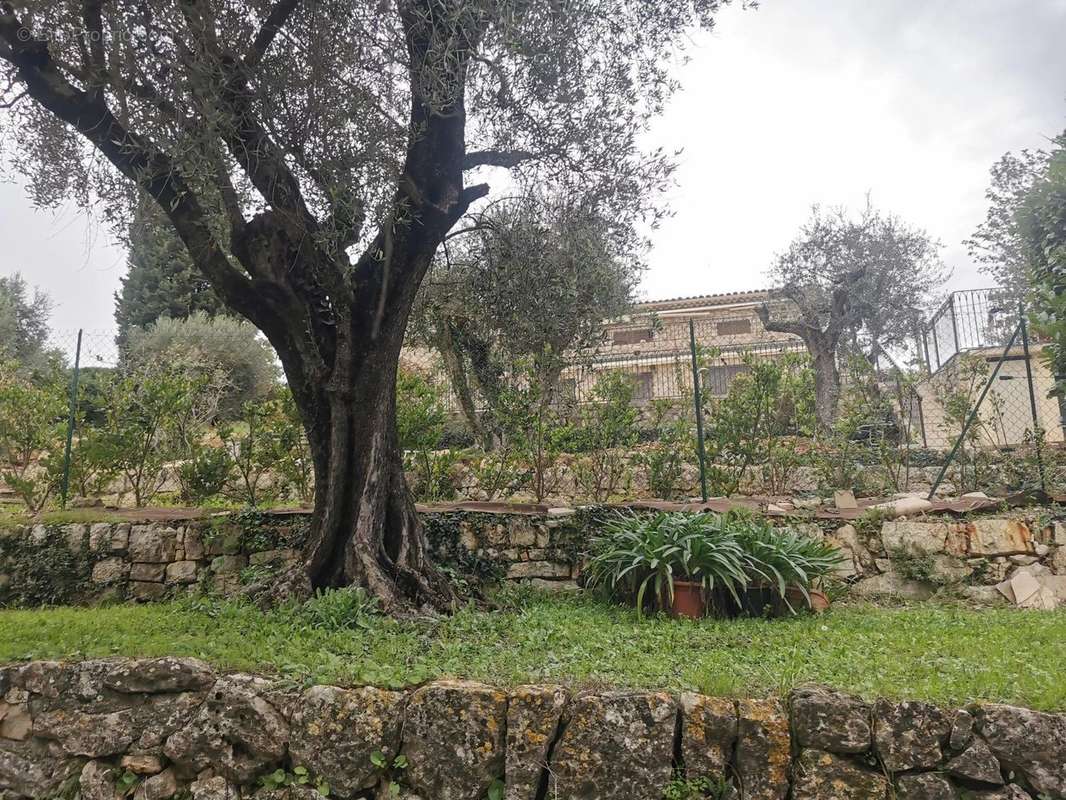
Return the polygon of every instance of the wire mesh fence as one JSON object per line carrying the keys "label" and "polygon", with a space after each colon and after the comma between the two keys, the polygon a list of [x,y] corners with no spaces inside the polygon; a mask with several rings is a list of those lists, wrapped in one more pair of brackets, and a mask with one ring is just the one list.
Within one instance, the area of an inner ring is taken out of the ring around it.
{"label": "wire mesh fence", "polygon": [[[1003,307],[993,291],[983,290],[952,294],[918,335],[919,364],[897,364],[887,357],[856,372],[841,362],[841,396],[866,415],[857,427],[829,430],[792,425],[782,433],[812,476],[796,485],[809,492],[829,479],[818,476],[818,459],[831,449],[850,446],[839,437],[854,439],[855,459],[874,459],[878,450],[893,449],[896,463],[924,464],[931,483],[936,475],[961,491],[1027,483],[1066,483],[1066,468],[1056,468],[1064,442],[1063,408],[1052,392],[1054,380],[1040,357],[1043,343],[1022,333],[1018,311]],[[581,424],[595,416],[586,411],[606,402],[598,386],[606,376],[625,376],[643,430],[639,445],[671,449],[691,468],[717,469],[714,459],[734,459],[737,452],[755,453],[747,469],[765,471],[765,454],[743,436],[761,436],[753,409],[751,429],[731,431],[738,441],[721,443],[727,414],[736,414],[741,393],[749,389],[761,365],[790,363],[790,369],[807,369],[806,347],[798,338],[766,330],[754,308],[746,316],[738,312],[636,314],[606,325],[596,345],[568,356],[555,372],[553,390],[558,424]],[[200,355],[195,342],[175,351],[172,346],[146,361],[110,332],[55,330],[50,343],[65,361],[68,392],[79,375],[71,419],[87,428],[114,418],[119,399],[110,387],[137,370],[168,367],[183,359],[195,361]],[[455,430],[470,426],[445,356],[435,349],[410,343],[401,356],[401,366],[428,379]],[[665,408],[685,430],[681,436],[675,426],[667,440],[648,422]],[[72,469],[77,475],[82,431],[70,429]],[[217,399],[234,387],[214,385],[216,405],[194,411],[206,419],[220,413]],[[269,371],[264,383],[284,386],[276,360],[268,348]],[[446,436],[437,447],[450,450],[482,442],[476,436],[460,441]],[[235,351],[248,345],[237,338],[214,344],[215,351]],[[476,391],[472,401],[475,415],[489,410],[486,398]],[[875,385],[877,407],[861,408],[870,385]],[[504,376],[519,380],[517,363],[503,363]],[[1012,458],[1014,474],[990,464]],[[759,491],[759,481],[747,481],[745,490]],[[706,464],[700,452],[710,442]]]}

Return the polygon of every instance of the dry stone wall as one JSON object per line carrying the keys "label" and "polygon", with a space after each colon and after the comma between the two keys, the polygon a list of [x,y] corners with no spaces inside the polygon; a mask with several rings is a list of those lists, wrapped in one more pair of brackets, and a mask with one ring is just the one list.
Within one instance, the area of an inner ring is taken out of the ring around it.
{"label": "dry stone wall", "polygon": [[[195,520],[144,523],[108,522],[26,526],[0,531],[0,605],[90,602],[106,598],[152,601],[194,588],[232,594],[245,585],[264,580],[298,562],[309,524],[308,515],[247,513]],[[459,511],[423,514],[435,561],[484,579],[527,580],[543,588],[562,590],[576,588],[578,539],[585,535],[573,512],[564,510],[544,515],[512,514]]]}
{"label": "dry stone wall", "polygon": [[866,701],[819,687],[801,687],[784,699],[738,700],[662,692],[608,691],[575,692],[559,686],[526,686],[504,689],[462,681],[440,681],[406,690],[317,686],[303,689],[249,674],[220,674],[196,659],[89,660],[79,663],[33,662],[0,668],[0,799],[80,796],[84,800],[116,800],[124,794],[139,800],[214,800],[316,798],[322,790],[339,799],[402,797],[408,800],[545,800],[659,800],[676,777],[705,778],[722,789],[714,796],[760,800],[886,800],[890,798],[1002,800],[1066,799],[1066,716],[995,704],[949,709],[918,702]]}
{"label": "dry stone wall", "polygon": [[[90,602],[107,597],[151,601],[191,589],[231,594],[297,562],[310,521],[306,515],[247,513],[180,522],[37,525],[0,531],[0,605]],[[1066,524],[1019,511],[1010,515],[973,515],[965,520],[916,515],[885,520],[861,520],[847,524],[779,519],[812,536],[824,537],[845,555],[836,576],[852,585],[858,596],[895,595],[919,601],[947,587],[983,603],[1011,603],[1028,608],[1050,609],[1066,605]],[[524,581],[548,590],[577,589],[585,551],[597,524],[596,510],[553,509],[545,513],[506,513],[464,510],[423,512],[433,560],[474,579]]]}
{"label": "dry stone wall", "polygon": [[920,516],[885,521],[863,532],[860,524],[846,524],[826,535],[846,556],[839,575],[854,583],[854,591],[862,596],[899,595],[912,599],[924,599],[943,587],[954,588],[971,599],[987,603],[1009,603],[1025,608],[1050,609],[1066,606],[1066,524],[1033,516],[976,515],[966,520],[929,518]]}

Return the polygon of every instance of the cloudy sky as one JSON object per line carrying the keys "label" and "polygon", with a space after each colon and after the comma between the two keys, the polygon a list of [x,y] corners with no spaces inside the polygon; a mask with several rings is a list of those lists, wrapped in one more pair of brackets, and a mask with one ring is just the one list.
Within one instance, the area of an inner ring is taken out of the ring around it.
{"label": "cloudy sky", "polygon": [[[954,269],[954,288],[985,285],[961,244],[983,217],[988,168],[1004,151],[1041,146],[1066,127],[1066,0],[764,0],[757,11],[727,8],[713,34],[696,38],[690,62],[677,72],[684,88],[649,136],[654,143],[685,150],[670,199],[675,215],[656,232],[643,292],[649,298],[757,288],[774,254],[785,247],[814,204],[860,206],[869,191],[875,204],[927,229],[945,244],[944,259]],[[125,254],[108,241],[107,233],[68,208],[57,213],[34,210],[19,185],[0,185],[0,275],[20,270],[55,298],[54,329],[111,329],[112,295],[124,270]]]}

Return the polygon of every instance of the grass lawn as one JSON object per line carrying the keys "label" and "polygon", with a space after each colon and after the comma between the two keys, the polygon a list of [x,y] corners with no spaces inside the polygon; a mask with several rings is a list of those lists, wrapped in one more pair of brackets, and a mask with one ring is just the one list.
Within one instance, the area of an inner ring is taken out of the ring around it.
{"label": "grass lawn", "polygon": [[786,619],[687,622],[663,618],[637,620],[632,611],[581,597],[562,598],[513,592],[501,596],[499,611],[467,609],[447,619],[398,621],[374,615],[338,615],[336,605],[325,609],[282,609],[264,613],[246,605],[194,599],[156,605],[0,611],[0,663],[24,659],[175,655],[200,657],[222,668],[280,673],[298,684],[309,681],[400,686],[440,677],[461,677],[496,683],[559,682],[577,686],[618,686],[693,689],[716,695],[759,696],[784,692],[800,682],[815,681],[862,694],[960,704],[972,700],[999,700],[1046,710],[1066,710],[1066,612],[975,610],[942,604],[905,607],[841,606],[821,616]]}

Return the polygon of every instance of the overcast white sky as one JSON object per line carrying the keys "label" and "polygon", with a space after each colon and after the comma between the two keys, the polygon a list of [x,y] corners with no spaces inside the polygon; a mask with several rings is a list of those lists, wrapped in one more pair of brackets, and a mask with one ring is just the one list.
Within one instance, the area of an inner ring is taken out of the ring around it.
{"label": "overcast white sky", "polygon": [[[649,298],[759,288],[771,257],[785,247],[814,204],[858,206],[869,191],[875,204],[929,230],[945,244],[944,259],[955,271],[953,288],[985,285],[960,244],[984,216],[988,167],[1007,150],[1041,146],[1066,126],[1066,0],[765,0],[757,11],[725,10],[713,35],[697,38],[691,61],[677,73],[684,87],[649,137],[657,144],[685,150],[670,201],[677,214],[656,232],[643,292]],[[54,297],[53,329],[111,329],[114,293],[125,268],[125,254],[109,242],[107,234],[68,208],[58,214],[34,210],[19,185],[0,185],[0,275],[20,271]]]}

